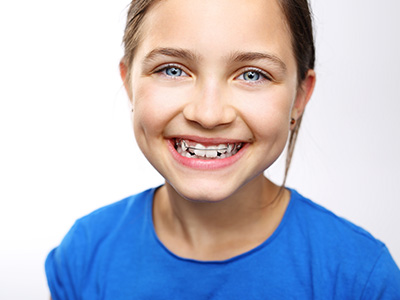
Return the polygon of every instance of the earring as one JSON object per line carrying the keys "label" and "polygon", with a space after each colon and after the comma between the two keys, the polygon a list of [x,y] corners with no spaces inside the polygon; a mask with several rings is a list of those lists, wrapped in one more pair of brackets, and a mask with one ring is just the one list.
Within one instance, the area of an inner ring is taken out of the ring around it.
{"label": "earring", "polygon": [[293,125],[297,122],[296,121],[294,118],[291,118],[290,124]]}

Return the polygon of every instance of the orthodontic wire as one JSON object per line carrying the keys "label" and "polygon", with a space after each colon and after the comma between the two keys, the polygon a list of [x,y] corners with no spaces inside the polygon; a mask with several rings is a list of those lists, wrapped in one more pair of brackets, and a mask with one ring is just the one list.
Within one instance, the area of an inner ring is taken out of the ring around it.
{"label": "orthodontic wire", "polygon": [[[192,150],[210,151],[227,151],[229,147],[230,144],[228,142],[227,146],[228,145],[227,147],[218,149],[219,148],[209,148],[201,149],[191,146],[187,146],[186,142],[183,140],[179,140],[179,143],[183,142],[186,148]],[[236,150],[237,146],[236,144],[233,144],[233,147],[231,151],[232,151]]]}

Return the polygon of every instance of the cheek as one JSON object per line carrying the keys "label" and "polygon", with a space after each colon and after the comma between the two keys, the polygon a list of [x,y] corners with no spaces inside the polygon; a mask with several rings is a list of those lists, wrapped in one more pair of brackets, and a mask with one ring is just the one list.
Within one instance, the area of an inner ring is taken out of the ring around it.
{"label": "cheek", "polygon": [[286,141],[289,129],[289,122],[291,109],[294,97],[293,93],[289,90],[277,87],[264,93],[254,94],[253,97],[246,97],[250,100],[246,104],[242,104],[242,111],[246,111],[243,114],[245,121],[252,130],[256,139],[277,139]]}
{"label": "cheek", "polygon": [[161,88],[150,84],[143,83],[135,86],[134,101],[133,105],[134,109],[134,128],[136,136],[143,132],[146,136],[153,135],[157,135],[162,132],[169,120],[171,120],[177,112],[178,103],[177,99],[170,91],[166,91],[165,88]]}

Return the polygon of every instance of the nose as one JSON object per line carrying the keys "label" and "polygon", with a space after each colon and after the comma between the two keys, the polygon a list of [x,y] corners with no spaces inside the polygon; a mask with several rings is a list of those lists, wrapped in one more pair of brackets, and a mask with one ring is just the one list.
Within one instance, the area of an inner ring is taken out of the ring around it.
{"label": "nose", "polygon": [[218,126],[231,124],[237,117],[236,111],[230,102],[228,92],[222,85],[216,81],[210,80],[201,85],[196,86],[194,91],[183,110],[183,115],[188,120],[197,123],[207,129],[212,129]]}

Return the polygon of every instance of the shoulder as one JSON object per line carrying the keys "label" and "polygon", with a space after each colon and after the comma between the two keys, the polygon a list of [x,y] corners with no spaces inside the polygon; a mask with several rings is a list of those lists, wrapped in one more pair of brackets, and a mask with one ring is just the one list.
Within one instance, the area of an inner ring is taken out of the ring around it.
{"label": "shoulder", "polygon": [[301,230],[317,237],[329,245],[342,245],[348,248],[363,246],[362,251],[373,251],[380,252],[384,246],[382,242],[372,236],[369,232],[347,220],[344,218],[338,216],[331,211],[303,196],[294,190],[291,190],[293,203],[295,207],[293,214],[294,219]]}
{"label": "shoulder", "polygon": [[400,272],[384,243],[372,236],[369,232],[323,207],[304,197],[294,190],[291,190],[292,196],[292,206],[290,226],[290,232],[300,253],[304,255],[303,259],[316,269],[320,271],[318,280],[329,282],[336,278],[336,286],[343,286],[343,295],[350,290],[358,291],[357,295],[365,295],[360,299],[390,299],[394,295],[400,297]]}
{"label": "shoulder", "polygon": [[77,299],[81,292],[83,282],[88,282],[96,276],[91,270],[99,270],[103,268],[103,263],[110,260],[113,257],[120,256],[120,252],[125,248],[131,249],[140,235],[144,226],[148,226],[151,207],[151,203],[155,189],[153,188],[98,209],[87,215],[77,220],[62,241],[60,245],[51,251],[46,260],[45,267],[48,282],[52,295],[57,299]]}
{"label": "shoulder", "polygon": [[152,188],[142,192],[125,198],[121,200],[97,209],[89,214],[77,220],[74,227],[84,226],[85,227],[90,226],[88,227],[94,226],[93,228],[115,226],[127,218],[134,219],[139,216],[143,215],[144,211],[150,207],[153,197],[156,188]]}
{"label": "shoulder", "polygon": [[69,248],[79,249],[85,247],[98,247],[100,243],[114,239],[118,237],[126,231],[134,230],[143,224],[150,221],[152,202],[153,197],[156,187],[125,198],[119,201],[100,208],[85,216],[77,220],[64,238],[58,249]]}
{"label": "shoulder", "polygon": [[128,197],[116,202],[97,209],[89,214],[78,219],[64,238],[59,248],[67,245],[79,250],[81,245],[87,248],[96,247],[112,244],[113,240],[121,239],[125,242],[124,235],[137,232],[141,228],[151,222],[151,213],[153,197],[156,187]]}
{"label": "shoulder", "polygon": [[114,231],[118,232],[122,227],[127,226],[135,222],[138,223],[143,222],[143,220],[151,214],[145,214],[151,209],[153,196],[156,188],[151,188],[135,195],[130,196],[116,202],[100,208],[77,220],[64,238],[59,248],[70,246],[71,243],[77,244],[74,246],[79,246],[81,240],[84,245],[102,237],[102,235],[109,235]]}

